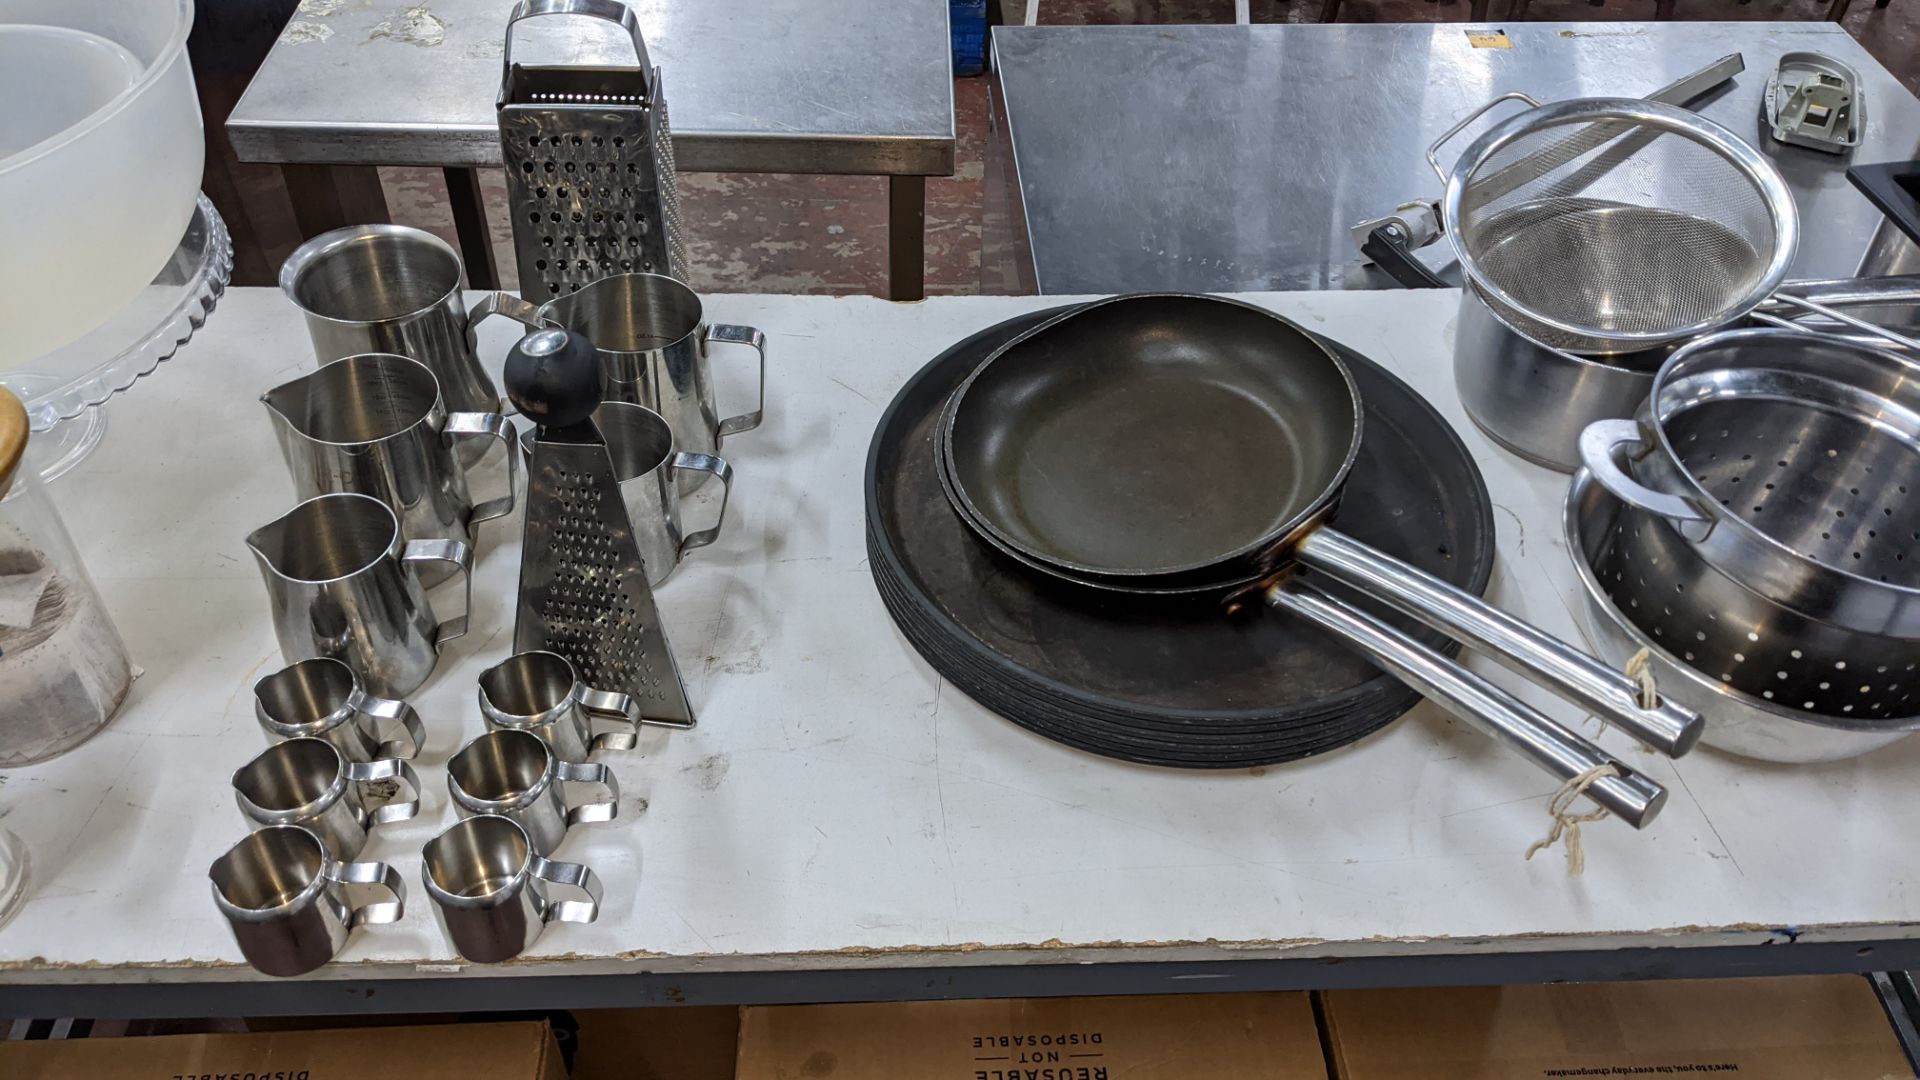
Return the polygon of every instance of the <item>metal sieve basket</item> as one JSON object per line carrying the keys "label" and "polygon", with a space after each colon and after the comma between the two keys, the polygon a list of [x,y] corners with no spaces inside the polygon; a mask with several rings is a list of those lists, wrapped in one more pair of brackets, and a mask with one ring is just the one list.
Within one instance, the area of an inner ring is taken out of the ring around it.
{"label": "metal sieve basket", "polygon": [[1799,226],[1792,196],[1772,163],[1728,130],[1678,107],[1643,100],[1595,98],[1540,105],[1506,119],[1472,142],[1447,176],[1443,215],[1462,269],[1489,305],[1528,336],[1551,347],[1582,354],[1608,354],[1640,350],[1712,329],[1751,312],[1781,284],[1796,250]]}

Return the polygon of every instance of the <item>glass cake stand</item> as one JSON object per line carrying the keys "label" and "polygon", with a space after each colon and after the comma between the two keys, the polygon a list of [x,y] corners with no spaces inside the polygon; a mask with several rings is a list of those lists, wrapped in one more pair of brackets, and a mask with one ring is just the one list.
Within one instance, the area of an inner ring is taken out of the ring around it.
{"label": "glass cake stand", "polygon": [[202,193],[181,242],[165,266],[140,296],[96,329],[68,345],[23,366],[0,373],[0,383],[14,392],[26,407],[34,434],[28,450],[43,479],[50,481],[69,471],[92,451],[106,431],[105,403],[174,356],[206,321],[230,282],[234,254],[228,230],[209,199]]}

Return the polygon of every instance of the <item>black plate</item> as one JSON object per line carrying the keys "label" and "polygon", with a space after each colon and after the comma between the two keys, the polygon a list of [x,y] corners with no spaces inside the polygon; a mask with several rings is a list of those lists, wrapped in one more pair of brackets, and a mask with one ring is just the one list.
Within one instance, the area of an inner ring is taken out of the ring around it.
{"label": "black plate", "polygon": [[[931,432],[948,395],[983,358],[1013,336],[1064,308],[1007,321],[956,344],[909,379],[880,419],[870,450],[866,482],[870,566],[883,601],[910,642],[950,682],[989,708],[1048,737],[1113,757],[1187,767],[1229,767],[1283,761],[1342,745],[1392,720],[1418,700],[1417,695],[1319,631],[1270,610],[1233,619],[1210,597],[1149,598],[1101,594],[1045,579],[990,550],[957,518],[938,481]],[[1335,344],[1356,379],[1366,406],[1365,440],[1347,486],[1339,520],[1341,530],[1476,594],[1483,590],[1493,570],[1494,533],[1490,500],[1475,464],[1446,421],[1405,384],[1363,357]],[[1435,648],[1458,651],[1448,640],[1369,602],[1369,609]]]}

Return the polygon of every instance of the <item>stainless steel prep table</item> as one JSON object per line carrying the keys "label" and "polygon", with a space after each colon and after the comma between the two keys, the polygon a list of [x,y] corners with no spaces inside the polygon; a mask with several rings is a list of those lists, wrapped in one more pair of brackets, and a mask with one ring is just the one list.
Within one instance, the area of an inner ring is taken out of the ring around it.
{"label": "stainless steel prep table", "polygon": [[[1834,23],[1516,23],[1504,25],[1506,47],[1480,47],[1461,24],[1070,27],[996,28],[995,130],[989,155],[989,213],[983,271],[989,290],[1062,294],[1176,288],[1209,291],[1391,287],[1386,275],[1360,264],[1349,227],[1442,189],[1423,156],[1431,141],[1460,117],[1502,92],[1521,91],[1544,100],[1603,95],[1640,97],[1728,53],[1743,52],[1747,70],[1698,110],[1772,154],[1795,193],[1805,225],[1795,277],[1840,277],[1853,273],[1881,217],[1844,179],[1844,165],[1910,158],[1920,146],[1920,102]],[[1868,119],[1866,137],[1849,159],[1774,143],[1765,134],[1758,103],[1782,52],[1821,51],[1851,65],[1862,79]]]}
{"label": "stainless steel prep table", "polygon": [[[922,290],[925,176],[953,173],[955,136],[946,5],[868,0],[829,6],[805,0],[632,0],[654,64],[661,67],[681,170],[873,175],[890,179],[890,286],[894,298],[918,298]],[[495,116],[508,0],[305,0],[228,119],[227,132],[240,159],[283,165],[308,235],[326,226],[384,211],[384,204],[342,190],[339,166],[404,165],[446,167],[467,264],[485,273],[492,266],[473,168],[501,165]],[[631,48],[610,28],[577,19],[540,19],[524,25],[514,54],[532,62],[631,63]]]}

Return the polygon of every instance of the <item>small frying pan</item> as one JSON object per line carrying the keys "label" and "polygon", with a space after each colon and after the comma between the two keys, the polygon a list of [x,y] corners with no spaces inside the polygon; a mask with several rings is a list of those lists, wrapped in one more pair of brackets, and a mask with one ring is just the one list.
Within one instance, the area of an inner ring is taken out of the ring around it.
{"label": "small frying pan", "polygon": [[[1605,751],[1438,652],[1385,623],[1356,610],[1293,576],[1281,581],[1225,584],[1203,590],[1238,595],[1252,588],[1265,590],[1267,602],[1331,633],[1426,696],[1565,782],[1603,764],[1613,764],[1624,775],[1604,777],[1586,789],[1589,797],[1638,829],[1646,827],[1665,805],[1666,790],[1607,755]],[[957,514],[990,548],[1035,572],[1080,587],[1121,594],[1162,596],[1203,591],[1193,586],[1165,587],[1085,579],[1027,556],[1002,542],[964,508],[944,455],[935,469]]]}
{"label": "small frying pan", "polygon": [[957,390],[936,434],[962,515],[999,546],[1084,584],[1130,591],[1214,591],[1223,583],[1276,579],[1296,563],[1322,572],[1494,658],[1674,757],[1692,748],[1703,725],[1698,714],[1667,701],[1642,709],[1634,680],[1468,593],[1328,528],[1361,439],[1361,407],[1352,378],[1340,358],[1296,325],[1250,304],[1199,295],[1137,294],[1090,303],[1030,330],[987,358]]}

